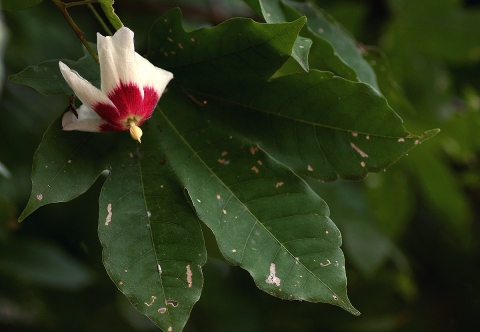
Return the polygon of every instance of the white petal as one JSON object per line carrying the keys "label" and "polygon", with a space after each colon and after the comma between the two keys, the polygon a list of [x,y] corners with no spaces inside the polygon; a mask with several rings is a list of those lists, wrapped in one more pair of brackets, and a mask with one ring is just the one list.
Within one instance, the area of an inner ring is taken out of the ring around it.
{"label": "white petal", "polygon": [[63,129],[68,131],[75,130],[91,132],[99,132],[101,125],[107,122],[101,118],[93,111],[86,106],[82,105],[77,109],[78,119],[73,112],[69,111],[70,112],[65,113],[62,119],[62,125]]}
{"label": "white petal", "polygon": [[137,66],[138,78],[138,84],[142,87],[148,86],[152,87],[161,95],[169,82],[173,78],[173,74],[167,71],[160,68],[156,67],[146,59],[137,53],[135,53],[135,58]]}
{"label": "white petal", "polygon": [[89,82],[80,76],[76,71],[72,70],[60,60],[59,64],[60,70],[64,78],[77,96],[82,102],[90,108],[97,103],[101,102],[113,105],[106,95],[101,91],[95,87]]}
{"label": "white petal", "polygon": [[97,33],[97,45],[99,56],[101,76],[101,88],[104,93],[107,94],[111,91],[122,81],[123,83],[136,82],[137,80],[137,75],[135,59],[134,40],[134,32],[125,27],[121,27],[112,37],[105,37]]}

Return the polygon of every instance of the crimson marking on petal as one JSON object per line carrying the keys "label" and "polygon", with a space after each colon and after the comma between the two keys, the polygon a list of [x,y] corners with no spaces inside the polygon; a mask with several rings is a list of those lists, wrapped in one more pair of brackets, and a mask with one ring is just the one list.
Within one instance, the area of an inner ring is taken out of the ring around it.
{"label": "crimson marking on petal", "polygon": [[111,91],[108,95],[109,98],[117,108],[121,119],[124,119],[133,115],[136,115],[141,112],[143,101],[140,89],[138,85],[134,83],[126,83],[120,82],[120,84]]}
{"label": "crimson marking on petal", "polygon": [[93,105],[92,104],[92,109],[103,119],[109,123],[112,124],[116,124],[120,123],[120,115],[118,111],[114,106],[104,103],[97,103]]}
{"label": "crimson marking on petal", "polygon": [[144,97],[141,112],[141,114],[136,113],[142,117],[142,122],[151,117],[152,114],[157,104],[160,97],[160,96],[154,88],[150,87],[146,86],[148,87],[144,87]]}

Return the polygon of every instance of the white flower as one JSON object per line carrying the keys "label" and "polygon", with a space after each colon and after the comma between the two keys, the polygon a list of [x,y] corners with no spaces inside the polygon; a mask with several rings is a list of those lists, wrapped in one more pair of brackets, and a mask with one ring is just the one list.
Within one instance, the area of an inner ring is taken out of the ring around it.
{"label": "white flower", "polygon": [[122,27],[111,37],[107,37],[97,34],[97,45],[100,65],[101,79],[101,91],[63,63],[59,62],[61,73],[74,92],[83,104],[77,110],[77,114],[71,111],[64,114],[62,121],[63,130],[76,130],[92,132],[120,131],[129,130],[132,137],[140,142],[142,132],[139,126],[152,115],[158,101],[169,81],[173,78],[173,74],[160,68],[156,67],[147,60],[134,51],[134,33],[126,27]]}

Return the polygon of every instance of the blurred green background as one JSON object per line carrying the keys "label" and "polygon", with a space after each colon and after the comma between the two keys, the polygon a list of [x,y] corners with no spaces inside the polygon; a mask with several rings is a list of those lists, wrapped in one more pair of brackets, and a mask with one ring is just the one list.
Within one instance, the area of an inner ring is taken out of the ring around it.
{"label": "blurred green background", "polygon": [[[247,272],[223,262],[209,229],[204,229],[210,259],[204,268],[205,280],[204,291],[184,331],[477,331],[480,326],[480,114],[480,0],[316,0],[317,4],[334,16],[361,44],[378,46],[388,56],[388,63],[380,56],[369,59],[383,79],[395,79],[395,86],[407,99],[388,99],[404,121],[406,129],[417,134],[432,128],[442,128],[442,133],[415,149],[381,174],[371,174],[362,182],[337,181],[329,184],[306,180],[330,206],[332,219],[342,231],[347,265],[348,291],[352,304],[363,313],[359,318],[330,305],[278,300],[258,290]],[[136,311],[108,278],[101,261],[101,248],[96,234],[99,192],[103,178],[85,194],[72,202],[43,207],[19,225],[17,218],[30,196],[30,174],[32,157],[47,127],[68,106],[68,96],[43,96],[27,87],[8,82],[7,76],[46,60],[67,58],[76,59],[83,55],[81,45],[55,6],[47,0],[37,7],[13,13],[2,12],[4,26],[0,26],[0,42],[6,38],[0,110],[0,331],[138,331],[159,330],[151,322]],[[240,0],[161,1],[157,0],[116,0],[115,9],[125,25],[135,30],[138,53],[146,52],[148,30],[156,18],[175,6],[182,7],[186,29],[213,26],[235,16],[259,18]],[[95,32],[103,31],[87,7],[75,7],[69,11],[89,41],[95,41]]]}

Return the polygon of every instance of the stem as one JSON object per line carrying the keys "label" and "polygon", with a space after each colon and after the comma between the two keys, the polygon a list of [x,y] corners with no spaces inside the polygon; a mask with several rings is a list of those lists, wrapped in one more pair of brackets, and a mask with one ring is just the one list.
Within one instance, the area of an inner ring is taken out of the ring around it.
{"label": "stem", "polygon": [[[67,8],[66,4],[59,0],[52,0],[57,6],[60,10],[62,14],[75,33],[77,37],[81,40],[82,43],[97,63],[99,63],[99,60],[97,55],[95,52],[88,43],[84,36],[84,32],[77,26],[71,17],[68,13],[66,8]],[[91,2],[94,0],[85,0]],[[69,3],[72,4],[74,3]]]}
{"label": "stem", "polygon": [[99,22],[105,31],[106,31],[108,35],[112,36],[112,32],[100,15],[99,15],[97,11],[92,4],[88,4],[89,9],[90,8],[98,22]]}

